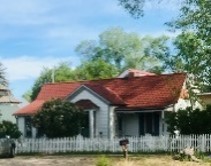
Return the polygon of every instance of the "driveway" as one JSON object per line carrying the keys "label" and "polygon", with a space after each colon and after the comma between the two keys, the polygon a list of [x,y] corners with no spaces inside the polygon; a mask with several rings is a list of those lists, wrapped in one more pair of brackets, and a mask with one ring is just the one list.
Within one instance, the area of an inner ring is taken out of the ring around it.
{"label": "driveway", "polygon": [[5,166],[94,166],[96,161],[94,158],[88,157],[71,157],[67,155],[68,156],[46,156],[42,157],[38,156],[31,157],[33,156],[27,157],[29,156],[18,156],[14,158],[10,159],[6,158],[0,159],[0,165]]}

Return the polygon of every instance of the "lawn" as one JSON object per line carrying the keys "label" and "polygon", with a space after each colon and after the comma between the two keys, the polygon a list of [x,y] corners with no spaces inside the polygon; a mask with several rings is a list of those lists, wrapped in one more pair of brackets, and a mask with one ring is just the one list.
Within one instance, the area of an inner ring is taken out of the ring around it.
{"label": "lawn", "polygon": [[[18,156],[12,159],[0,159],[0,165],[9,166],[29,166],[27,165],[34,166],[49,166],[47,165],[54,166],[210,166],[211,164],[211,160],[207,157],[202,161],[198,163],[189,161],[183,161],[173,160],[170,155],[130,155],[128,161],[127,161],[121,157],[123,156],[117,155],[104,155],[102,158],[102,155],[71,155],[67,154],[69,155],[57,155],[45,156],[47,155],[39,156]],[[98,161],[103,161],[104,165],[98,165],[96,164],[100,162]],[[106,161],[110,163],[110,165],[105,165]]]}
{"label": "lawn", "polygon": [[[203,160],[199,162],[188,161],[188,159],[183,160],[185,161],[173,160],[171,155],[138,155],[134,156],[130,156],[127,162],[126,160],[120,158],[114,157],[116,158],[111,157],[107,159],[110,160],[112,164],[112,166],[150,166],[203,166],[210,166],[211,164],[211,159],[208,158],[210,157],[205,157],[204,160]],[[99,158],[98,159],[99,161]]]}

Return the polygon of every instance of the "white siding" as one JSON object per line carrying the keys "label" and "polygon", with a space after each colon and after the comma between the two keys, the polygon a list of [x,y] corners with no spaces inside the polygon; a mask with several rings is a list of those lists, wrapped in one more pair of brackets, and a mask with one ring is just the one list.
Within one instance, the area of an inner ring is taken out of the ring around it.
{"label": "white siding", "polygon": [[189,100],[185,100],[180,98],[177,103],[176,103],[174,107],[175,111],[178,111],[180,109],[185,109],[190,106],[190,101]]}
{"label": "white siding", "polygon": [[138,114],[125,114],[122,119],[123,124],[122,124],[123,126],[122,127],[124,135],[129,136],[139,136],[139,119],[137,115]]}
{"label": "white siding", "polygon": [[14,115],[13,117],[13,113],[17,111],[19,108],[17,104],[13,104],[1,103],[0,106],[0,112],[1,116],[0,117],[0,121],[5,120],[10,121],[14,123],[16,123],[16,119]]}
{"label": "white siding", "polygon": [[22,134],[23,137],[25,137],[25,118],[24,117],[20,117],[20,115],[17,119],[17,125]]}
{"label": "white siding", "polygon": [[91,101],[99,107],[99,110],[96,111],[96,136],[99,136],[100,131],[102,134],[102,136],[108,137],[109,135],[109,130],[108,126],[109,126],[108,120],[109,116],[109,105],[108,105],[97,97],[92,94],[86,90],[82,90],[80,93],[75,96],[74,97],[74,98],[69,101],[74,103],[81,100],[89,100]]}

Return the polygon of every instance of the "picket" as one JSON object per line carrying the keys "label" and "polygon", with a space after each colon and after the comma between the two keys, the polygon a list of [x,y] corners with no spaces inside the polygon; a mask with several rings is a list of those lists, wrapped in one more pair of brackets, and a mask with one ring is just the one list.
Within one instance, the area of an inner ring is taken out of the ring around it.
{"label": "picket", "polygon": [[[49,138],[30,139],[26,139],[16,140],[17,144],[17,148],[16,151],[18,154],[23,153],[45,153],[50,154],[55,153],[78,152],[120,152],[121,148],[119,145],[119,141],[125,138],[116,138],[112,139],[100,138],[85,138],[79,135],[80,136],[68,138],[67,137],[63,138],[47,139]],[[166,135],[158,136],[153,136],[149,135],[137,137],[128,137],[129,143],[128,148],[130,152],[158,152],[160,151],[177,152],[186,147],[193,147],[195,150],[203,152],[211,152],[211,135],[207,134],[202,135],[181,135],[178,137]]]}

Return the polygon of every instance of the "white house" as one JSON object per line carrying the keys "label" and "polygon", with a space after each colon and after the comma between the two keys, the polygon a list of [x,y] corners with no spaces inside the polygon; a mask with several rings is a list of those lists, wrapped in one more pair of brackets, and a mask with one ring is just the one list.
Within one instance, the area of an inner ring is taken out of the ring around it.
{"label": "white house", "polygon": [[5,120],[10,121],[14,123],[16,123],[15,115],[14,117],[13,114],[14,113],[18,110],[19,110],[19,108],[18,104],[20,104],[20,101],[16,100],[18,99],[15,99],[10,90],[6,87],[2,85],[0,85],[0,121],[1,121]]}
{"label": "white house", "polygon": [[209,105],[211,105],[211,92],[206,92],[208,93],[202,93],[198,94],[199,99],[201,99],[201,101],[202,105],[206,105],[204,106]]}
{"label": "white house", "polygon": [[139,75],[137,70],[128,70],[122,74],[117,78],[87,81],[56,83],[45,84],[37,97],[33,102],[16,112],[15,115],[17,118],[17,124],[25,137],[36,137],[37,131],[31,124],[31,117],[41,108],[43,103],[54,98],[59,98],[75,103],[83,108],[87,113],[89,120],[89,137],[108,137],[110,138],[122,136],[137,136],[147,134],[158,135],[167,133],[165,121],[165,112],[174,110],[185,106],[186,102],[185,98],[187,97],[185,89],[186,74],[182,73],[155,75],[156,74],[140,71]]}

